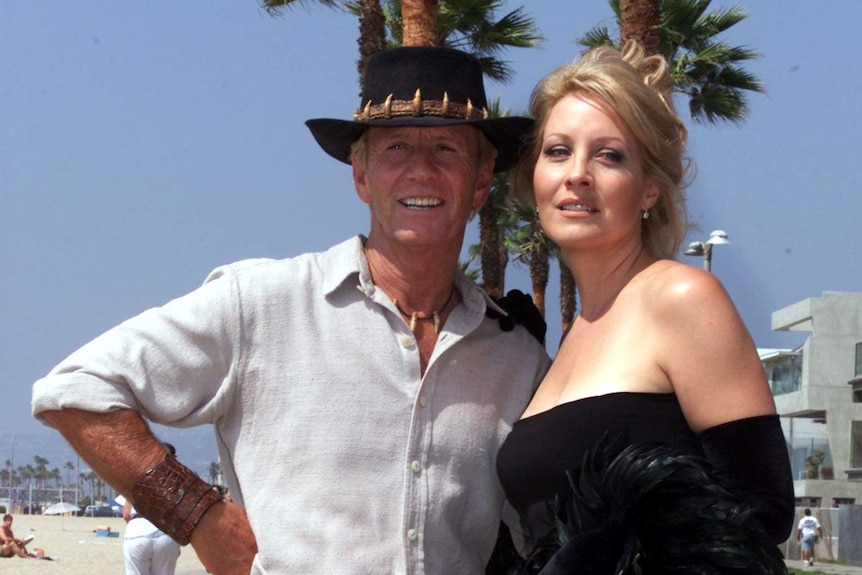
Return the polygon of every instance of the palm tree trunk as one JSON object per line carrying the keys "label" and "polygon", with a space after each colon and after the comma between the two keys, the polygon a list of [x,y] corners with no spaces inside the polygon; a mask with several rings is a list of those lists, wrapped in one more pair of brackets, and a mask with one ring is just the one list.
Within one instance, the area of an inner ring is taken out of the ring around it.
{"label": "palm tree trunk", "polygon": [[566,264],[558,254],[558,259],[560,275],[560,304],[562,319],[562,333],[566,333],[573,321],[576,308],[576,287],[574,279],[571,272]]}
{"label": "palm tree trunk", "polygon": [[498,211],[495,203],[490,197],[483,205],[479,211],[480,247],[480,254],[483,288],[493,299],[502,297],[504,288],[503,281],[503,269],[501,265],[500,250],[501,243],[498,224]]}
{"label": "palm tree trunk", "polygon": [[437,17],[439,6],[438,0],[402,0],[403,46],[439,46],[439,41],[437,25]]}
{"label": "palm tree trunk", "polygon": [[360,6],[359,23],[360,36],[359,41],[359,47],[360,57],[357,65],[360,81],[360,98],[364,87],[364,80],[367,63],[369,58],[386,47],[386,20],[379,0],[361,0]]}
{"label": "palm tree trunk", "polygon": [[[545,317],[545,296],[548,283],[549,273],[549,259],[550,255],[546,245],[542,242],[536,242],[535,248],[530,257],[530,273],[534,303],[542,316]],[[538,222],[533,222],[533,234],[542,233]]]}
{"label": "palm tree trunk", "polygon": [[659,54],[659,39],[661,15],[660,0],[620,0],[620,39],[623,44],[629,39],[637,40],[644,48],[648,55]]}

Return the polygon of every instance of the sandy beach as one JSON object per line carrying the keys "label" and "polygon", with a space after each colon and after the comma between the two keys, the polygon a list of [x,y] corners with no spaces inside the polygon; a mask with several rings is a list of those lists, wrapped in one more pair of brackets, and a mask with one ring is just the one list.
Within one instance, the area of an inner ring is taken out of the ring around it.
{"label": "sandy beach", "polygon": [[[122,518],[14,515],[13,530],[16,538],[23,538],[31,533],[36,537],[27,547],[32,552],[41,547],[48,556],[56,557],[56,561],[16,558],[0,559],[0,574],[44,575],[124,575],[124,568],[122,547],[125,524]],[[177,566],[176,575],[207,575],[191,546],[185,546],[182,550]],[[97,537],[96,529],[106,526],[119,533],[118,537]]]}

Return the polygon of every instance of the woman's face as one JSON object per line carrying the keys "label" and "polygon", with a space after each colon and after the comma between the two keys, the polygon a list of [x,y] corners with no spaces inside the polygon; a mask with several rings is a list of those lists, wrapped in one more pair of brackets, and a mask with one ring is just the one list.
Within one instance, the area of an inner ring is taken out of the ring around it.
{"label": "woman's face", "polygon": [[579,92],[564,97],[553,106],[543,129],[540,150],[533,176],[535,198],[541,223],[547,235],[565,250],[596,249],[606,250],[641,241],[642,213],[654,204],[658,197],[658,187],[644,176],[640,145],[630,130],[613,110],[594,97]]}

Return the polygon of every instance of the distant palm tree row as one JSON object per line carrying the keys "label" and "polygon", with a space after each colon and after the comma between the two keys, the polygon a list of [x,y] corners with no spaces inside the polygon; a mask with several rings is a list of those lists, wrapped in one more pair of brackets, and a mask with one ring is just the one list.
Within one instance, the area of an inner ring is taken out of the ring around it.
{"label": "distant palm tree row", "polygon": [[[70,494],[63,499],[71,501],[77,488],[78,494],[78,504],[85,505],[100,501],[106,501],[112,498],[113,490],[93,470],[86,470],[75,474],[78,465],[68,460],[63,466],[65,473],[65,480],[59,468],[50,468],[50,461],[46,458],[35,455],[32,464],[20,465],[13,469],[12,460],[6,460],[4,468],[0,470],[0,498],[10,497],[13,491],[18,494],[16,501],[28,499],[31,492],[35,493],[34,500],[53,502],[58,498],[57,494],[62,488]],[[217,461],[209,463],[207,473],[212,484],[223,482],[221,463]]]}
{"label": "distant palm tree row", "polygon": [[79,493],[79,500],[94,501],[105,500],[107,485],[95,472],[88,470],[74,475],[77,466],[74,462],[68,461],[64,463],[65,481],[59,467],[49,468],[50,463],[48,459],[41,456],[35,455],[32,464],[20,465],[14,469],[11,461],[6,459],[5,466],[0,472],[0,497],[9,496],[13,490],[18,493],[35,491],[37,494],[44,491],[55,491],[61,489],[68,489],[70,493],[77,489]]}

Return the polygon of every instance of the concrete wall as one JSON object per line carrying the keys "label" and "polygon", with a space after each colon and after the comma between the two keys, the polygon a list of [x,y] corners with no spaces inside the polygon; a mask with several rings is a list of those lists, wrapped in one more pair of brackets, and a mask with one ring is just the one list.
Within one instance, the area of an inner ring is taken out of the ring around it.
{"label": "concrete wall", "polygon": [[843,505],[839,507],[838,519],[840,536],[838,542],[838,559],[845,561],[852,565],[862,565],[862,505]]}

